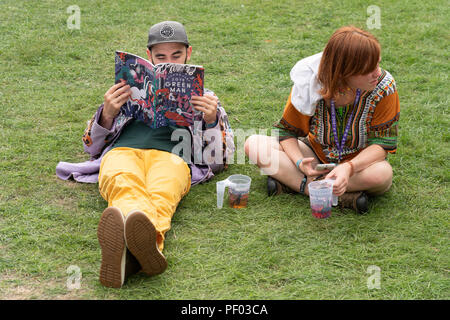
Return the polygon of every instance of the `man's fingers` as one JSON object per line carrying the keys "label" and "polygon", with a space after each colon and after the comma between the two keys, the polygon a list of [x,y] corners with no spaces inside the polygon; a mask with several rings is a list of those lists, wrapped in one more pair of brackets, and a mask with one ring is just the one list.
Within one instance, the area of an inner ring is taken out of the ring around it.
{"label": "man's fingers", "polygon": [[202,107],[208,109],[213,109],[213,106],[212,106],[206,102],[202,101],[192,101],[193,105],[196,107]]}
{"label": "man's fingers", "polygon": [[211,108],[201,106],[197,105],[193,105],[193,107],[197,110],[202,112],[207,115],[212,115],[214,112],[215,111]]}
{"label": "man's fingers", "polygon": [[116,97],[112,100],[112,103],[116,105],[116,107],[120,107],[121,106],[128,100],[131,95],[131,91],[129,92],[125,92]]}
{"label": "man's fingers", "polygon": [[219,99],[215,96],[210,94],[206,94],[202,97],[204,97],[208,99],[212,102],[213,102],[217,104],[218,100]]}
{"label": "man's fingers", "polygon": [[111,108],[115,110],[115,114],[119,108],[128,100],[131,94],[131,90],[127,92],[123,93],[120,95],[113,98],[112,99],[111,96],[105,98],[105,108],[108,106],[110,106],[106,108]]}
{"label": "man's fingers", "polygon": [[207,93],[206,93],[202,96],[197,96],[193,95],[192,98],[197,99],[203,99],[205,98],[212,101],[218,101],[218,98],[214,95]]}
{"label": "man's fingers", "polygon": [[118,83],[109,88],[107,92],[105,94],[105,98],[108,95],[112,94],[114,92],[118,89],[126,84],[126,82],[124,81],[122,81]]}
{"label": "man's fingers", "polygon": [[123,94],[122,94],[117,98],[119,103],[121,104],[119,105],[121,105],[127,101],[131,95],[131,92],[127,92]]}
{"label": "man's fingers", "polygon": [[191,102],[196,105],[200,105],[209,109],[216,109],[217,107],[217,98],[213,96],[209,95],[204,95],[206,96],[192,96],[191,98]]}
{"label": "man's fingers", "polygon": [[193,105],[194,108],[199,111],[206,113],[208,110],[207,108],[201,106],[195,105]]}
{"label": "man's fingers", "polygon": [[116,90],[111,94],[110,95],[111,98],[114,99],[130,90],[130,94],[131,92],[129,84],[124,86]]}
{"label": "man's fingers", "polygon": [[192,101],[194,107],[198,108],[201,107],[207,109],[209,109],[210,108],[208,104],[202,101]]}

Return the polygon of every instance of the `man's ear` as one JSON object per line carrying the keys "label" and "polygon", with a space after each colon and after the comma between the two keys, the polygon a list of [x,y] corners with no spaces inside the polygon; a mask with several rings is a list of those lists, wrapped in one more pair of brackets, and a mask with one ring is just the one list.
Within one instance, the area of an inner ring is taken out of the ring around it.
{"label": "man's ear", "polygon": [[192,46],[189,46],[186,51],[186,61],[189,61],[191,57],[192,51]]}
{"label": "man's ear", "polygon": [[148,60],[151,61],[153,63],[152,61],[151,52],[148,47],[147,50],[146,49]]}

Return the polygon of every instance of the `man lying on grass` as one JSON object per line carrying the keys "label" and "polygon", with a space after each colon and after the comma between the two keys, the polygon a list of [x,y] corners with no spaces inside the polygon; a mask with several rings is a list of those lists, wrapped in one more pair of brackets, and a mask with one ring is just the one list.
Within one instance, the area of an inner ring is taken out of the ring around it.
{"label": "man lying on grass", "polygon": [[[109,204],[102,214],[98,227],[98,238],[102,252],[102,258],[100,270],[100,282],[106,287],[121,287],[128,276],[141,270],[150,276],[163,273],[167,266],[167,262],[162,252],[164,244],[165,234],[171,227],[171,220],[179,202],[189,191],[191,186],[210,179],[225,168],[226,159],[234,153],[233,134],[228,122],[226,113],[215,94],[206,88],[204,96],[192,96],[191,101],[193,107],[203,113],[202,124],[186,127],[165,126],[158,128],[151,128],[140,121],[120,114],[120,108],[129,98],[131,94],[130,86],[125,82],[119,82],[111,87],[104,95],[104,100],[87,127],[83,139],[86,151],[91,155],[92,161],[77,165],[59,162],[57,169],[58,176],[64,179],[72,177],[79,181],[96,182],[98,177],[100,194]],[[147,57],[153,65],[166,62],[184,64],[190,59],[192,51],[183,25],[173,21],[165,21],[152,26],[149,31],[147,49]],[[197,150],[220,150],[211,158],[204,157],[201,163],[196,160],[186,162],[176,150],[177,141],[172,141],[172,133],[176,130],[186,130],[187,136],[191,137],[189,146],[192,150],[192,158]],[[211,130],[216,130],[216,134],[205,134]]]}

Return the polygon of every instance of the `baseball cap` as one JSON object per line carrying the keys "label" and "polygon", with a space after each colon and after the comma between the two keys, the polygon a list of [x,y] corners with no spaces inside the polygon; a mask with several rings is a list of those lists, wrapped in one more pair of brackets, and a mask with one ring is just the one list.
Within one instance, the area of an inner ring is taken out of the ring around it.
{"label": "baseball cap", "polygon": [[184,27],[181,23],[174,21],[163,21],[152,26],[149,30],[147,47],[149,48],[156,44],[162,43],[173,42],[183,43],[187,46],[189,46],[187,35]]}

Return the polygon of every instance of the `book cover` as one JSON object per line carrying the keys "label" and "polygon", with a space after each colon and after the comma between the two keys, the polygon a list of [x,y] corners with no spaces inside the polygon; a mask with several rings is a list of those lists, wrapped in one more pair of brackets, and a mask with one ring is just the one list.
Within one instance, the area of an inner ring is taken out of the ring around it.
{"label": "book cover", "polygon": [[194,109],[190,102],[191,96],[196,95],[203,96],[204,67],[200,66],[185,64],[165,63],[154,65],[149,61],[136,55],[121,51],[116,51],[115,60],[115,83],[120,82],[122,78],[129,84],[132,92],[131,96],[128,100],[121,108],[121,113],[125,115],[142,121],[152,128],[157,128],[170,125],[181,126],[190,126],[196,121],[202,121],[202,113]]}

